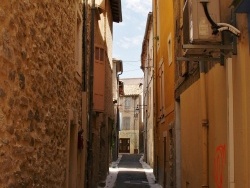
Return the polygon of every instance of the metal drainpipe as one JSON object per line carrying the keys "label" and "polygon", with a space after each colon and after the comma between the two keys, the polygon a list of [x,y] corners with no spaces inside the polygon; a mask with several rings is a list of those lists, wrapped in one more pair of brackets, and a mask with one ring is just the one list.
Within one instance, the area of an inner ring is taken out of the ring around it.
{"label": "metal drainpipe", "polygon": [[135,127],[136,117],[135,119],[136,113],[136,106],[135,108],[136,104],[135,105],[136,101],[136,96],[133,96],[134,100],[134,153],[135,155],[136,143],[136,136]]}
{"label": "metal drainpipe", "polygon": [[83,31],[82,36],[83,34],[82,41],[83,39],[82,43],[83,55],[82,53],[83,58],[82,56],[83,61],[82,72],[82,91],[86,91],[87,89],[86,77],[87,63],[87,24],[86,20],[87,14],[87,10],[88,0],[83,0]]}
{"label": "metal drainpipe", "polygon": [[176,188],[181,188],[181,121],[180,116],[181,112],[180,105],[180,101],[176,101],[175,104],[175,114],[176,118],[175,123],[175,130],[176,138],[175,136],[176,153]]}
{"label": "metal drainpipe", "polygon": [[[116,132],[117,130],[116,135],[116,159],[118,158],[119,152],[119,134],[120,118],[120,113],[119,109],[120,101],[119,84],[120,76],[123,72],[123,69],[121,69],[121,72],[117,74],[118,90],[118,95],[117,100],[118,98],[117,103],[117,119]],[[123,66],[122,64],[121,62],[121,66]]]}
{"label": "metal drainpipe", "polygon": [[233,125],[234,120],[233,97],[233,77],[232,62],[232,58],[228,58],[227,61],[226,67],[227,73],[227,78],[228,96],[227,94],[228,100],[228,106],[227,104],[228,110],[228,187],[230,188],[234,188],[235,186],[234,164],[234,123]]}
{"label": "metal drainpipe", "polygon": [[[145,99],[143,102],[144,102],[143,106],[143,110],[145,118],[145,127],[144,134],[145,136],[144,141],[145,139],[144,146],[144,151],[145,161],[148,162],[148,147],[147,149],[148,145],[148,125],[147,127],[148,120],[147,122],[148,118],[147,112],[148,110],[148,106],[147,106],[149,102],[147,96],[149,95],[148,86],[149,86],[148,79],[148,75],[149,71],[148,71],[150,66],[149,63],[149,39],[147,39],[147,55],[146,59],[147,63],[146,70],[147,74],[146,85],[146,91],[144,96],[146,97],[146,101]],[[146,103],[145,105],[145,100],[146,102]],[[146,111],[145,109],[146,107]]]}
{"label": "metal drainpipe", "polygon": [[[86,20],[87,10],[88,0],[83,0],[83,21],[82,40],[82,51],[83,49],[82,58],[83,62],[82,69],[82,104],[86,103],[85,104],[85,109],[82,109],[82,123],[84,123],[84,120],[87,125],[88,125],[87,114],[87,100],[86,96],[87,86],[86,72],[87,66],[87,42],[86,44],[87,38],[87,25]],[[84,161],[85,162],[81,165],[84,166],[84,170],[85,170],[84,174],[87,178],[87,166],[86,159],[87,155],[85,153]],[[87,130],[84,130],[84,140],[87,140]],[[84,177],[85,182],[82,182],[83,187],[86,187],[87,180],[88,179]],[[84,145],[86,145],[87,142],[84,142]],[[87,150],[85,149],[84,151],[86,152]],[[87,146],[83,146],[85,147]],[[86,127],[87,129],[87,126]]]}
{"label": "metal drainpipe", "polygon": [[156,18],[157,13],[154,1],[152,1],[153,13],[153,38],[154,36],[153,43],[153,68],[154,66],[153,75],[153,101],[154,101],[152,105],[153,105],[153,136],[154,156],[154,163],[153,167],[154,173],[156,180],[158,180],[157,158],[158,150],[156,142],[157,136],[158,136],[156,130],[157,132],[157,127],[156,129],[157,123],[157,117],[156,119],[157,111],[157,98],[156,94],[157,94],[156,88],[157,90],[156,83],[156,73],[157,65],[156,61],[157,61],[156,55],[157,43],[157,30],[156,32],[157,25],[157,21],[156,23],[157,18],[157,16]]}
{"label": "metal drainpipe", "polygon": [[93,123],[93,93],[94,67],[94,45],[95,21],[95,0],[92,0],[91,17],[91,28],[90,50],[90,54],[89,73],[89,86],[88,84],[89,90],[89,102],[88,104],[89,116],[88,131],[89,129],[88,135],[89,133],[88,151],[88,155],[87,159],[88,163],[87,162],[88,168],[88,176],[87,187],[92,187],[92,183],[93,161],[93,154],[92,145],[93,137],[92,133]]}
{"label": "metal drainpipe", "polygon": [[200,69],[200,88],[201,106],[201,116],[202,134],[202,186],[203,188],[207,188],[209,187],[208,182],[208,122],[207,111],[206,90],[205,71],[205,63],[204,61],[200,61],[199,63]]}

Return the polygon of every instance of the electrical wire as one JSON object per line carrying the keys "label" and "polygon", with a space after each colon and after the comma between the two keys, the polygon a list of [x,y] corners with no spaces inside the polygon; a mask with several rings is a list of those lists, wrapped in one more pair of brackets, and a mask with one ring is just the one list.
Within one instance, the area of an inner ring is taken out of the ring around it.
{"label": "electrical wire", "polygon": [[201,2],[203,6],[205,14],[208,20],[212,26],[212,30],[213,30],[212,34],[215,35],[219,32],[225,31],[229,31],[238,37],[239,37],[241,32],[238,29],[231,25],[226,23],[215,23],[211,17],[210,16],[208,11],[207,4],[209,2]]}
{"label": "electrical wire", "polygon": [[238,29],[231,25],[226,23],[217,23],[218,27],[219,26],[221,27],[217,30],[222,31],[227,30],[231,32],[237,36],[240,36],[240,32],[241,33]]}
{"label": "electrical wire", "polygon": [[200,2],[202,3],[205,14],[208,20],[212,26],[213,32],[212,34],[215,35],[219,32],[218,29],[219,27],[213,20],[210,16],[208,11],[207,4],[209,2]]}
{"label": "electrical wire", "polygon": [[131,72],[139,70],[142,70],[140,69],[135,69],[131,70],[123,71],[124,72]]}
{"label": "electrical wire", "polygon": [[123,60],[125,61],[121,61],[124,62],[140,62],[142,60]]}

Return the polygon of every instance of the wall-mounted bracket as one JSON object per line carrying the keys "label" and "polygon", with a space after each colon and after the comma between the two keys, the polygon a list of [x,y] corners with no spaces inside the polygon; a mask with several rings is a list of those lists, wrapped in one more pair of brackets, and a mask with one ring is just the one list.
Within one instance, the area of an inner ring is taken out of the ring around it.
{"label": "wall-mounted bracket", "polygon": [[[228,53],[232,52],[234,48],[233,49],[233,45],[212,44],[207,44],[209,45],[203,44],[183,44],[183,46],[182,47],[185,52],[184,56],[182,57],[177,57],[177,61],[216,61],[220,62],[221,65],[224,65],[224,58],[226,55],[225,51],[228,51]],[[217,55],[212,55],[215,54]]]}
{"label": "wall-mounted bracket", "polygon": [[222,59],[220,58],[206,57],[177,57],[177,61],[219,61]]}
{"label": "wall-mounted bracket", "polygon": [[220,44],[216,45],[217,44],[213,45],[212,44],[210,45],[193,44],[183,44],[183,49],[202,49],[206,50],[211,49],[223,50],[221,49],[226,50],[233,50],[233,46],[231,45],[218,45]]}

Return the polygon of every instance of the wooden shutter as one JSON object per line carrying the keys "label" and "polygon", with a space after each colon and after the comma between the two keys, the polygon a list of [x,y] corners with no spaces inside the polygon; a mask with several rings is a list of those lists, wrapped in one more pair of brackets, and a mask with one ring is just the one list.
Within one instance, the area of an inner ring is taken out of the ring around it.
{"label": "wooden shutter", "polygon": [[94,111],[104,112],[104,101],[105,83],[105,52],[103,48],[95,47],[95,55],[94,72],[94,76],[93,95],[93,99],[94,105],[93,107]]}

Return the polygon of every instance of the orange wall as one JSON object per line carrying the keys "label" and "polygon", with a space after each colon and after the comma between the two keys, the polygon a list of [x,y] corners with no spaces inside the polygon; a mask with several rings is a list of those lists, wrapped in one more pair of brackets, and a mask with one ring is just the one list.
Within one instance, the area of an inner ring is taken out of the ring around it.
{"label": "orange wall", "polygon": [[235,149],[234,153],[235,157],[235,187],[250,187],[250,126],[249,128],[250,122],[250,66],[249,41],[247,23],[247,14],[237,14],[237,21],[238,27],[241,32],[241,36],[238,40],[238,51],[237,56],[234,56],[233,61],[233,76],[234,108],[234,131],[235,139],[234,137],[235,145]]}
{"label": "orange wall", "polygon": [[[174,36],[173,5],[172,1],[159,0],[157,1],[153,1],[153,6],[154,32],[155,41],[154,46],[154,58],[156,86],[155,96],[156,108],[156,122],[157,126],[155,128],[155,154],[156,152],[155,160],[155,164],[158,168],[155,169],[155,174],[158,179],[158,181],[162,186],[164,183],[164,178],[169,182],[165,182],[166,185],[171,183],[170,179],[174,176],[173,168],[171,166],[171,162],[174,162],[174,160],[171,156],[171,147],[170,130],[171,126],[174,122],[174,102],[175,104],[174,95],[174,55],[172,55],[172,64],[169,63],[169,55],[171,53],[174,54],[173,50],[174,48]],[[171,48],[168,47],[168,39],[171,34]],[[164,89],[161,93],[161,80],[164,80]],[[159,69],[161,60],[163,61],[164,67],[163,69]],[[162,70],[164,77],[160,78],[159,74],[161,73]],[[164,98],[164,105],[160,99],[161,97]],[[164,136],[166,139],[166,144],[164,148]],[[165,149],[166,154],[164,160],[164,151]],[[164,167],[164,161],[168,161],[165,164],[165,170]],[[161,109],[162,105],[165,109]],[[157,2],[160,4],[157,7]],[[157,156],[158,158],[158,166],[157,163]],[[158,15],[160,18],[156,19]],[[170,53],[169,52],[168,49],[170,49]]]}
{"label": "orange wall", "polygon": [[[222,177],[222,187],[227,187],[227,163],[228,157],[227,150],[228,152],[227,131],[227,93],[226,72],[225,67],[217,63],[206,75],[206,93],[208,121],[208,166],[209,187],[217,187],[219,184],[215,177]],[[181,139],[182,161],[182,186],[185,187],[187,181],[190,187],[201,187],[202,183],[202,166],[203,162],[202,155],[203,148],[202,141],[202,130],[201,109],[200,80],[198,80],[185,91],[181,95]]]}

